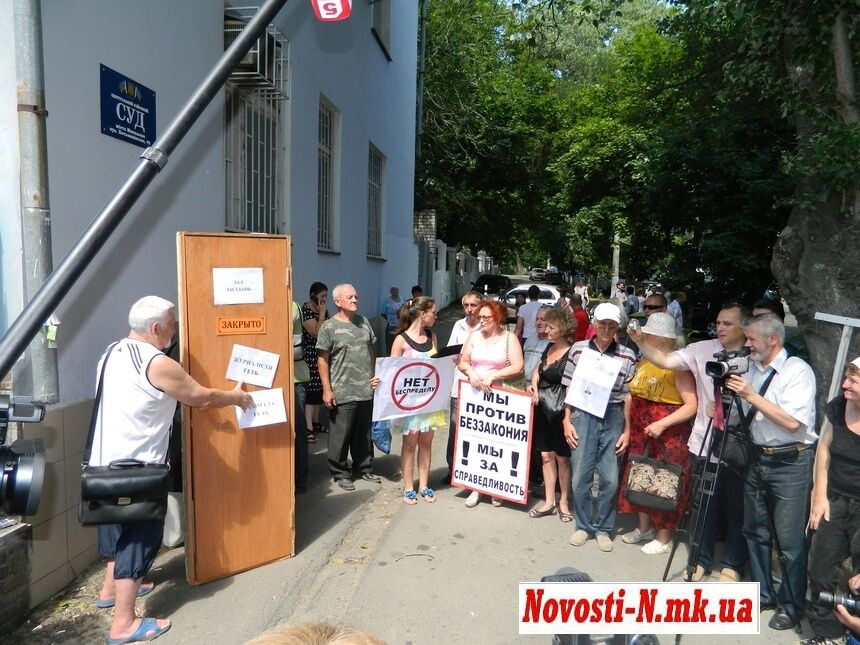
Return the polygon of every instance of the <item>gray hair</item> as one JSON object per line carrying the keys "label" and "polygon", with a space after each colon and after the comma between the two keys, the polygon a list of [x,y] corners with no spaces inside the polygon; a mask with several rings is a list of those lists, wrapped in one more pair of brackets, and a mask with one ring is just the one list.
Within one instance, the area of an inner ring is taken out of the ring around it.
{"label": "gray hair", "polygon": [[150,295],[141,298],[132,305],[129,313],[128,320],[130,329],[136,332],[143,334],[149,333],[151,326],[155,323],[166,325],[169,318],[169,312],[175,309],[175,305],[171,302],[158,296]]}
{"label": "gray hair", "polygon": [[355,288],[351,284],[347,283],[342,283],[335,286],[332,291],[332,299],[336,301],[339,297],[342,290],[347,287]]}
{"label": "gray hair", "polygon": [[785,328],[783,322],[774,313],[765,313],[757,315],[751,317],[746,324],[743,325],[744,330],[750,327],[755,327],[763,336],[775,336],[779,339],[780,345],[784,345],[785,333]]}

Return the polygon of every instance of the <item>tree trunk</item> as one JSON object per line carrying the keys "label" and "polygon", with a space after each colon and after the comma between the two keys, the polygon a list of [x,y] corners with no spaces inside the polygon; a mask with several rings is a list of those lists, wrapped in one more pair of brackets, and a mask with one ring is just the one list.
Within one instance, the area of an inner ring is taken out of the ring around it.
{"label": "tree trunk", "polygon": [[[842,330],[841,326],[814,320],[815,313],[819,312],[848,317],[857,317],[857,304],[860,291],[857,275],[857,262],[860,246],[860,192],[858,188],[830,194],[822,204],[809,199],[809,195],[820,195],[821,188],[813,177],[805,177],[798,185],[795,194],[801,204],[813,202],[811,206],[795,206],[775,245],[771,265],[774,276],[802,330],[817,379],[819,411],[821,410],[829,389]],[[835,116],[847,123],[858,123],[853,61],[842,9],[835,15],[831,31],[831,51],[836,79]],[[809,100],[821,105],[829,98],[816,95],[815,69],[792,59],[790,39],[785,50],[786,69],[793,82],[804,91]],[[796,116],[799,146],[806,146],[815,133],[815,125],[809,117],[800,111]],[[853,339],[848,361],[860,354],[860,332]]]}

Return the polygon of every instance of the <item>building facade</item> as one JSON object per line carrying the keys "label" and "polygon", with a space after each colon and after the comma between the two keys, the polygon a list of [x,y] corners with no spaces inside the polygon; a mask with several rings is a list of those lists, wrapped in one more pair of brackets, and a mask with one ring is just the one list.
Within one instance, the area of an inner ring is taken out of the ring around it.
{"label": "building facade", "polygon": [[[32,606],[48,598],[96,558],[95,531],[77,523],[80,466],[94,390],[96,362],[107,344],[127,333],[126,314],[131,303],[142,295],[157,294],[176,301],[176,231],[247,231],[291,235],[294,299],[303,302],[312,281],[353,283],[361,296],[361,311],[373,317],[392,284],[407,293],[417,276],[417,249],[412,231],[416,70],[417,2],[353,2],[352,17],[336,24],[316,21],[309,2],[288,2],[253,52],[245,59],[96,258],[57,308],[60,397],[41,424],[21,427],[23,438],[43,437],[49,453],[45,487],[38,515],[32,518],[30,593]],[[41,2],[47,119],[47,150],[53,257],[56,266],[129,173],[143,150],[141,135],[158,137],[211,68],[253,10],[225,6],[217,0],[77,0]],[[13,0],[0,0],[0,206],[7,215],[20,212]],[[5,215],[0,218],[0,329],[6,330],[23,306],[20,218]],[[113,115],[129,132],[123,137],[107,131],[102,112],[110,102],[104,79],[123,78],[129,106],[146,105],[146,119],[154,117],[154,129],[134,110],[113,106]]]}

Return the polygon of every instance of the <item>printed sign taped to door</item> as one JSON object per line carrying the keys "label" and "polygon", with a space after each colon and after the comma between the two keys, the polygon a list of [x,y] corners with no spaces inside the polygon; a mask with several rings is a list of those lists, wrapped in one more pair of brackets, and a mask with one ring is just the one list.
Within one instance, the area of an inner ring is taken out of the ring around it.
{"label": "printed sign taped to door", "polygon": [[532,433],[533,404],[530,395],[494,386],[489,394],[471,386],[467,381],[460,381],[452,484],[517,503],[527,504],[528,482]]}

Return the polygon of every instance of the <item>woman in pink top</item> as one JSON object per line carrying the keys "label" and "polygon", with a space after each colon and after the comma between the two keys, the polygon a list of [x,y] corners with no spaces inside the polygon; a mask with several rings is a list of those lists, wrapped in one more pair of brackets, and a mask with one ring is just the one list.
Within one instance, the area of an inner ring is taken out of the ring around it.
{"label": "woman in pink top", "polygon": [[[492,387],[502,385],[505,379],[523,374],[523,356],[521,346],[514,335],[502,326],[507,316],[507,308],[497,300],[482,303],[478,316],[482,329],[471,334],[464,344],[458,368],[465,374],[472,386],[489,394]],[[474,490],[464,504],[471,509],[479,503],[480,493]],[[492,502],[493,506],[501,506],[501,500],[493,497]]]}

